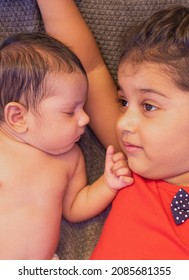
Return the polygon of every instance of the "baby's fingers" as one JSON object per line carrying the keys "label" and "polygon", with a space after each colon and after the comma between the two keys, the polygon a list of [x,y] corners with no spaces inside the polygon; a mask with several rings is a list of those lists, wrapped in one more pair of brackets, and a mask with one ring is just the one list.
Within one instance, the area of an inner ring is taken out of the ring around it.
{"label": "baby's fingers", "polygon": [[125,160],[120,160],[114,163],[112,167],[112,172],[116,172],[118,169],[123,168],[125,167],[129,169],[127,161],[124,159]]}
{"label": "baby's fingers", "polygon": [[124,176],[131,177],[131,172],[127,167],[123,167],[121,168],[120,168],[114,171],[114,175],[117,177]]}
{"label": "baby's fingers", "polygon": [[126,160],[126,156],[121,152],[118,152],[112,155],[112,160],[114,163],[120,160]]}
{"label": "baby's fingers", "polygon": [[127,176],[121,176],[120,175],[119,180],[123,182],[125,186],[128,186],[134,183],[134,181],[133,177]]}

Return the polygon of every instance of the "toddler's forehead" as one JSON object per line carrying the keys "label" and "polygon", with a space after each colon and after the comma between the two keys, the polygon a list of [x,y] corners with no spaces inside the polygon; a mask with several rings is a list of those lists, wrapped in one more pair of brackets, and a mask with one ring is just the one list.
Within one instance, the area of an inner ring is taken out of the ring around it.
{"label": "toddler's forehead", "polygon": [[171,68],[167,65],[162,63],[158,63],[153,61],[145,61],[137,62],[129,60],[123,60],[125,61],[121,62],[118,68],[118,77],[123,75],[127,76],[131,76],[136,74],[137,73],[145,71],[146,73],[150,73],[153,72],[155,74],[166,76],[170,78]]}

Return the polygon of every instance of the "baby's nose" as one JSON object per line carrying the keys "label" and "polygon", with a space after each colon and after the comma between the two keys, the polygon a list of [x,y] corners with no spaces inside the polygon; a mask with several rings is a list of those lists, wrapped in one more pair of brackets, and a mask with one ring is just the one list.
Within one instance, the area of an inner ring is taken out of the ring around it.
{"label": "baby's nose", "polygon": [[83,110],[80,116],[79,122],[79,126],[81,127],[87,125],[89,123],[90,119],[86,112]]}

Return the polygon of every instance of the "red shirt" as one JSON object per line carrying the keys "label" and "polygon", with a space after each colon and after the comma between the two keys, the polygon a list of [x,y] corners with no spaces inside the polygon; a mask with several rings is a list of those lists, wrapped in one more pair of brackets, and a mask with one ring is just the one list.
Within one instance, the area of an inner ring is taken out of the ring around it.
{"label": "red shirt", "polygon": [[[180,186],[176,186],[165,182],[161,180],[147,180],[135,174],[134,175],[135,182],[132,186],[126,187],[118,193],[112,204],[112,208],[103,228],[100,239],[90,259],[103,259],[110,260],[115,259],[120,260],[124,260],[128,259],[133,260],[164,260],[185,259],[189,260],[189,219],[184,223],[180,225],[176,225],[173,219],[170,206],[175,193],[180,189]],[[189,191],[188,187],[181,187],[184,189]]]}

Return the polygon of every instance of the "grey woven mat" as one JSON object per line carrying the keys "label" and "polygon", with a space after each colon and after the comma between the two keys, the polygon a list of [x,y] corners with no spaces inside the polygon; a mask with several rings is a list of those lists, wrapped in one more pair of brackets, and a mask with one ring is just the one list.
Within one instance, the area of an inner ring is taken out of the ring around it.
{"label": "grey woven mat", "polygon": [[122,43],[128,29],[133,26],[142,21],[146,18],[150,16],[152,13],[165,7],[177,4],[189,5],[189,0],[75,0],[75,1],[79,8],[86,21],[90,27],[98,43],[107,65],[115,80],[117,80],[116,75],[119,58],[122,50]]}
{"label": "grey woven mat", "polygon": [[[144,19],[150,15],[155,11],[167,6],[176,4],[184,4],[189,5],[189,0],[167,0],[116,0],[74,0],[93,33],[96,39],[107,65],[116,82],[116,75],[117,67],[122,47],[122,43],[128,29]],[[61,236],[58,251],[59,256],[63,259],[87,259],[94,247],[98,239],[102,227],[109,210],[109,208],[100,215],[88,221],[75,224],[71,224],[64,220],[62,222]],[[44,30],[43,24],[35,0],[0,0],[0,39],[10,34],[25,31],[31,31]],[[86,159],[88,179],[92,183],[103,171],[104,159],[104,150],[91,131],[88,129],[80,144]]]}

